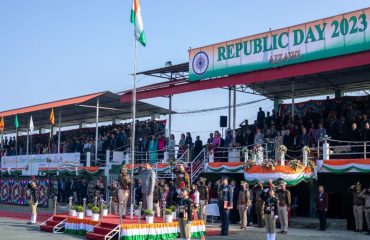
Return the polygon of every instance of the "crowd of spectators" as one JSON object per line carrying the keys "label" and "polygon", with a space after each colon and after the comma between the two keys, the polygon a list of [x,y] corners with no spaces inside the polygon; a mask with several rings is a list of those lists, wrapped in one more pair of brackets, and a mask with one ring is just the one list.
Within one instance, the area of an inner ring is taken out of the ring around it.
{"label": "crowd of spectators", "polygon": [[[279,114],[273,110],[265,112],[260,107],[254,123],[250,124],[248,120],[243,121],[235,132],[235,137],[230,129],[226,129],[224,137],[219,131],[212,132],[205,143],[197,136],[194,142],[190,132],[181,135],[180,139],[177,141],[172,133],[169,138],[165,137],[165,131],[166,121],[155,121],[149,120],[136,122],[136,149],[139,159],[149,160],[153,163],[160,161],[165,158],[166,153],[169,160],[178,158],[189,149],[192,158],[198,155],[205,145],[214,149],[248,146],[265,143],[271,156],[275,155],[280,145],[285,145],[288,150],[287,157],[301,151],[304,146],[315,147],[320,139],[327,135],[333,139],[345,141],[370,141],[370,128],[368,119],[370,99],[370,96],[350,97],[312,101],[297,104],[294,118],[289,110],[289,104],[281,105]],[[88,151],[94,155],[97,146],[98,154],[104,155],[106,150],[124,151],[129,148],[131,139],[131,123],[126,123],[99,127],[98,145],[95,147],[95,128],[86,128],[61,132],[61,153],[80,152],[84,157]],[[33,154],[52,153],[58,153],[58,134],[49,139],[49,134],[32,135],[32,144],[29,152]],[[3,139],[0,150],[2,155],[26,154],[26,136],[20,136],[17,143],[15,137]],[[215,159],[220,157],[216,154]]]}

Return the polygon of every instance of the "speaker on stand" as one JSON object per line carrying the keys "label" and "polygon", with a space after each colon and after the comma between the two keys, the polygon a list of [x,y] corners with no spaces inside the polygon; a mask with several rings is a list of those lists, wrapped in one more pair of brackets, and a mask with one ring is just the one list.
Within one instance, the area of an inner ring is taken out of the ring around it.
{"label": "speaker on stand", "polygon": [[224,134],[224,128],[227,127],[227,116],[220,116],[220,126],[222,129],[222,138]]}

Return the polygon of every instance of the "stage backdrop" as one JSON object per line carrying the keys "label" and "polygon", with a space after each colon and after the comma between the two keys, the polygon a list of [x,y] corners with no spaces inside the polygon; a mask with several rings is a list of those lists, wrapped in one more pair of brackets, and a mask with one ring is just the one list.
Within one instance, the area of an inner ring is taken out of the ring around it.
{"label": "stage backdrop", "polygon": [[[0,196],[0,203],[8,204],[23,205],[28,205],[27,198],[27,189],[26,189],[29,179],[9,178],[0,178],[0,187],[1,191]],[[48,202],[47,195],[48,190],[49,186],[49,179],[35,179],[41,196],[39,200],[39,206],[43,207],[47,207]]]}

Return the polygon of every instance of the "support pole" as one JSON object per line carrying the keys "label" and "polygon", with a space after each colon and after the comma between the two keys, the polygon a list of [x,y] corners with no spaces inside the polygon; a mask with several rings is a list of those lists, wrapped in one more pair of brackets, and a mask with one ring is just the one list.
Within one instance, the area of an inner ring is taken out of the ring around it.
{"label": "support pole", "polygon": [[169,116],[168,121],[169,119],[169,125],[168,129],[169,129],[168,133],[168,137],[170,137],[172,132],[172,95],[169,95]]}
{"label": "support pole", "polygon": [[294,101],[295,103],[295,83],[296,82],[292,81],[292,114],[291,112],[292,116],[292,121],[294,121],[294,116],[295,108],[294,103],[295,105]]}
{"label": "support pole", "polygon": [[236,134],[236,86],[234,86],[233,89],[233,142],[235,142]]}
{"label": "support pole", "polygon": [[26,151],[26,155],[29,155],[29,140],[30,130],[28,130],[27,132],[27,136]]}
{"label": "support pole", "polygon": [[[133,91],[132,98],[133,96],[132,103],[132,111],[133,121],[132,128],[131,149],[131,178],[133,181],[134,177],[134,172],[135,154],[135,150],[136,130],[136,62],[137,46],[137,42],[135,37],[134,39],[134,54],[133,59],[134,61],[133,66],[134,70],[133,77]],[[134,200],[133,196],[134,188],[133,184],[131,184],[131,194],[130,215],[130,219],[133,219],[134,211]]]}
{"label": "support pole", "polygon": [[59,109],[58,124],[58,141],[57,148],[58,146],[57,153],[60,154],[61,140],[61,109]]}
{"label": "support pole", "polygon": [[99,121],[99,109],[100,105],[99,101],[99,97],[97,98],[96,111],[96,123],[95,140],[95,165],[97,165],[98,157],[98,135],[99,125],[98,127]]}
{"label": "support pole", "polygon": [[231,87],[229,87],[229,94],[228,109],[228,126],[226,127],[231,128],[231,97],[232,99],[231,92]]}

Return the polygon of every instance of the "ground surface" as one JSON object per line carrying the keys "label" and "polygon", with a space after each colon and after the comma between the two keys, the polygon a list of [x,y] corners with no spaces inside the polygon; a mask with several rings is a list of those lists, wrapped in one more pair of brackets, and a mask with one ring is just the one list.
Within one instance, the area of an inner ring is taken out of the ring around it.
{"label": "ground surface", "polygon": [[[30,226],[26,224],[28,220],[29,210],[27,207],[21,207],[0,205],[0,240],[23,240],[27,239],[38,240],[66,240],[85,239],[84,237],[62,234],[55,234],[40,232],[38,225],[34,226]],[[343,230],[336,230],[330,229],[324,232],[312,229],[290,228],[288,234],[286,235],[277,234],[277,240],[333,240],[331,239],[340,240],[355,240],[370,239],[370,236],[364,233],[355,233],[351,231]],[[237,225],[231,225],[229,230],[233,233],[228,236],[209,236],[205,238],[209,240],[265,240],[266,236],[264,230],[259,228],[249,228],[246,230],[239,230]],[[48,214],[52,214],[52,210],[43,209],[40,212],[42,220],[47,218]],[[219,223],[214,223],[216,224],[207,225],[207,229],[218,229]]]}

